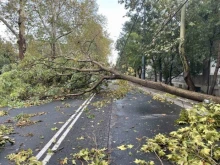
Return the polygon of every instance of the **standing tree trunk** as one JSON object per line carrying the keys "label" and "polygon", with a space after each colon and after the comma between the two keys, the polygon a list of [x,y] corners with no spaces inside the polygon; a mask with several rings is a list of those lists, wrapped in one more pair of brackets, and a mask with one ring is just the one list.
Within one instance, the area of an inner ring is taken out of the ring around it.
{"label": "standing tree trunk", "polygon": [[17,43],[19,48],[19,58],[21,61],[24,57],[24,55],[26,51],[26,47],[25,30],[26,30],[25,27],[26,16],[25,9],[25,4],[24,0],[19,0],[19,4],[18,17],[18,29],[19,33],[17,33],[17,32],[7,21],[7,20],[0,16],[0,21],[2,21],[5,25],[13,34],[16,38],[17,39]]}
{"label": "standing tree trunk", "polygon": [[168,82],[169,80],[168,84],[171,85],[172,85],[172,75],[173,67],[173,63],[172,61],[169,72],[169,75]]}
{"label": "standing tree trunk", "polygon": [[212,95],[213,95],[215,84],[216,86],[217,75],[218,77],[218,72],[220,65],[220,44],[219,42],[218,54],[217,61],[214,74],[212,83],[210,89],[209,94]]}
{"label": "standing tree trunk", "polygon": [[155,63],[155,60],[152,56],[152,60],[151,58],[153,64],[154,74],[154,81],[157,82],[157,67]]}
{"label": "standing tree trunk", "polygon": [[184,79],[189,88],[189,90],[194,91],[195,91],[195,87],[194,82],[193,82],[190,74],[190,70],[187,58],[185,52],[185,15],[186,9],[186,5],[185,3],[181,10],[181,19],[180,34],[180,38],[179,51],[183,66],[184,71],[183,73]]}
{"label": "standing tree trunk", "polygon": [[171,55],[172,59],[171,57],[171,63],[169,71],[169,85],[172,85],[172,76],[173,66],[173,62],[175,55],[173,54]]}
{"label": "standing tree trunk", "polygon": [[159,81],[162,82],[163,75],[162,74],[162,61],[160,56],[159,59]]}
{"label": "standing tree trunk", "polygon": [[206,93],[208,94],[209,93],[210,79],[210,67],[212,52],[213,47],[213,43],[212,39],[209,39],[210,47],[209,53],[210,51],[209,55],[208,59],[207,59],[205,64],[206,68],[204,68],[203,73],[203,78],[205,79],[204,83],[205,81],[205,85],[207,85],[207,89]]}
{"label": "standing tree trunk", "polygon": [[19,48],[19,57],[21,61],[24,57],[24,55],[26,51],[26,46],[25,31],[25,26],[26,16],[24,8],[25,8],[25,4],[24,0],[20,0],[19,2],[20,8],[18,12],[19,16],[18,24],[19,30],[18,41],[17,41]]}
{"label": "standing tree trunk", "polygon": [[154,71],[154,77],[155,77],[154,81],[157,82],[157,72],[155,68]]}
{"label": "standing tree trunk", "polygon": [[57,18],[56,9],[56,2],[58,1],[54,1],[52,4],[52,11],[51,26],[51,35],[52,33],[51,40],[51,54],[53,60],[56,56],[56,41],[57,33],[56,22]]}

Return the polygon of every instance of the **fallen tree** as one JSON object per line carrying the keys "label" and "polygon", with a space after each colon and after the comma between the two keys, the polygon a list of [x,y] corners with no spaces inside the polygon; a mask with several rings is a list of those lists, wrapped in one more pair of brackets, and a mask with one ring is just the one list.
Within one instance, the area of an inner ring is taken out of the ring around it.
{"label": "fallen tree", "polygon": [[[174,87],[160,82],[155,82],[141,79],[131,76],[123,74],[116,70],[112,68],[107,67],[103,65],[96,61],[90,60],[83,60],[77,62],[82,62],[91,63],[97,66],[99,68],[95,70],[93,69],[80,69],[72,68],[70,69],[79,71],[88,72],[99,72],[101,76],[101,72],[106,72],[104,73],[108,75],[102,75],[95,85],[88,89],[82,92],[75,94],[71,94],[69,95],[75,96],[83,94],[87,92],[89,92],[96,88],[103,80],[108,80],[121,79],[125,80],[141,85],[145,87],[151,88],[159,90],[182,97],[193,100],[199,101],[201,102],[205,100],[206,99],[210,100],[216,103],[220,103],[220,97],[204,94],[186,90],[179,88]],[[68,58],[69,60],[72,58]],[[110,76],[109,74],[110,72]]]}
{"label": "fallen tree", "polygon": [[202,101],[206,99],[212,100],[213,102],[220,103],[220,97],[213,96],[194,92],[174,87],[163,83],[144,80],[122,73],[113,68],[109,67],[107,63],[103,63],[92,59],[87,56],[87,60],[79,60],[75,57],[63,56],[57,57],[53,61],[49,61],[48,58],[40,57],[37,59],[32,56],[27,55],[23,61],[16,67],[10,71],[3,73],[0,77],[0,106],[21,107],[23,106],[36,105],[43,103],[48,100],[61,98],[62,100],[66,97],[77,96],[99,89],[100,85],[106,81],[104,80],[113,80],[120,79],[132,82],[146,87],[155,89],[186,98],[198,101]]}

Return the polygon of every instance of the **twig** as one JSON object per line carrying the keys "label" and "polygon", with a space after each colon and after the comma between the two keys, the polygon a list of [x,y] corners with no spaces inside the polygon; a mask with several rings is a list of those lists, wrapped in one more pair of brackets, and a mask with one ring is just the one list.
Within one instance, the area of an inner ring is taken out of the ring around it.
{"label": "twig", "polygon": [[52,151],[55,153],[64,149],[64,147],[60,147],[62,148],[57,148],[59,149]]}
{"label": "twig", "polygon": [[162,161],[154,149],[154,152],[161,164],[162,165],[164,165]]}

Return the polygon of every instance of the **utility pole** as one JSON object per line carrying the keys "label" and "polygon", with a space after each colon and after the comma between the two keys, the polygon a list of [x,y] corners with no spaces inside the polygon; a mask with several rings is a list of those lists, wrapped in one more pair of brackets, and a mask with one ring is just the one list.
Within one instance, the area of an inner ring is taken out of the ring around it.
{"label": "utility pole", "polygon": [[[144,3],[143,8],[144,6],[144,19],[143,30],[143,34],[144,32],[142,42],[144,43],[145,42],[146,30],[146,13],[145,0],[142,2]],[[145,59],[145,55],[142,55],[142,77],[141,75],[142,79],[145,79],[146,68]]]}

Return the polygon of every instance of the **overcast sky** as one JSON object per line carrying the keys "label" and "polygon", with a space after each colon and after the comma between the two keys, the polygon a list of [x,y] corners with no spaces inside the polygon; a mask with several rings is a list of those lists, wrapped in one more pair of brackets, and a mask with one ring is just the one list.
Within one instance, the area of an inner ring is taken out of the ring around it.
{"label": "overcast sky", "polygon": [[[119,4],[118,5],[118,0],[97,0],[97,2],[99,6],[99,13],[105,16],[106,16],[108,22],[107,29],[108,33],[110,34],[110,38],[114,40],[114,42],[116,41],[121,31],[122,25],[127,19],[128,18],[123,17],[126,13],[126,12],[123,5]],[[117,53],[118,52],[114,51],[114,46],[112,49],[112,54],[110,58],[110,62],[115,63],[116,61],[117,55]],[[4,37],[8,35],[6,34],[5,33],[5,28],[1,22],[0,24],[0,35]]]}
{"label": "overcast sky", "polygon": [[[124,9],[124,5],[118,4],[118,0],[97,0],[97,2],[99,6],[99,13],[106,16],[106,17],[108,21],[108,25],[107,29],[110,34],[111,40],[112,38],[115,42],[116,41],[120,33],[122,28],[122,24],[128,19],[124,17],[126,13],[126,10]],[[112,56],[110,58],[110,62],[115,63],[116,61],[117,56],[117,52],[115,51],[113,46]]]}

